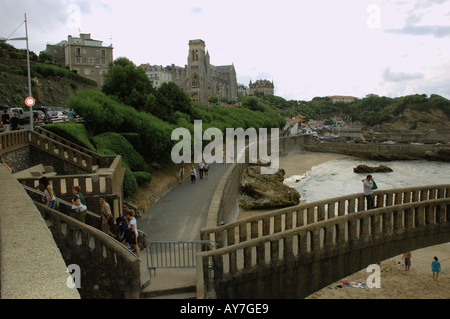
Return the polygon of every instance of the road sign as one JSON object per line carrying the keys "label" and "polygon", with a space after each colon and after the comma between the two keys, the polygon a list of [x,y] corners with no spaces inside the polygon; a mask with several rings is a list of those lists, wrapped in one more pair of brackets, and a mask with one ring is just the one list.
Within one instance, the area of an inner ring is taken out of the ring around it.
{"label": "road sign", "polygon": [[35,103],[35,102],[34,98],[30,97],[27,97],[25,100],[25,104],[30,107],[32,107]]}

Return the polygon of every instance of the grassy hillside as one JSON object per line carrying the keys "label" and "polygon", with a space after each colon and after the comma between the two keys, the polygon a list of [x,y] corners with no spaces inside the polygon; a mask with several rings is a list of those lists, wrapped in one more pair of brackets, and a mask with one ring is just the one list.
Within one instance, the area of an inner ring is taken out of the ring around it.
{"label": "grassy hillside", "polygon": [[[30,51],[30,60],[32,85],[32,94],[36,101],[36,108],[43,105],[65,107],[69,98],[81,90],[90,89],[98,89],[95,82],[80,76],[72,72],[61,66],[52,64],[47,61],[40,61],[36,54]],[[21,107],[26,108],[24,101],[29,94],[28,89],[26,50],[19,50],[8,44],[4,43],[0,43],[0,104],[12,107]]]}

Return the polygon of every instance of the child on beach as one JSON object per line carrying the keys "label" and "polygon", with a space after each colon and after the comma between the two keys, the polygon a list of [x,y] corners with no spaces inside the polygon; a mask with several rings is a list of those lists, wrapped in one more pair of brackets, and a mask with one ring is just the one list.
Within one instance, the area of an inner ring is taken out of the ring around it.
{"label": "child on beach", "polygon": [[399,261],[397,265],[397,272],[401,272],[401,262]]}

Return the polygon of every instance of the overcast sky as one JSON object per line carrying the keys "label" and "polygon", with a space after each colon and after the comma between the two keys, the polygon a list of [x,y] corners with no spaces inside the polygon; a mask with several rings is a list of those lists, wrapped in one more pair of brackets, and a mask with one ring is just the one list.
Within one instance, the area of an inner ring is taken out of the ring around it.
{"label": "overcast sky", "polygon": [[[30,50],[38,54],[50,43],[54,44],[67,39],[68,35],[79,36],[79,32],[90,33],[92,38],[114,47],[114,58],[126,57],[136,64],[147,63],[166,66],[172,64],[183,66],[187,63],[188,43],[190,39],[203,39],[210,54],[212,65],[235,65],[238,82],[248,86],[249,80],[267,79],[274,81],[275,94],[287,99],[310,100],[315,96],[348,95],[362,98],[370,93],[393,97],[415,94],[438,94],[450,99],[450,0],[318,0],[314,1],[292,0],[167,0],[163,1],[111,0],[0,0],[0,38],[25,36],[24,26],[14,31],[23,21],[27,13]],[[14,47],[25,48],[25,41],[13,41]]]}

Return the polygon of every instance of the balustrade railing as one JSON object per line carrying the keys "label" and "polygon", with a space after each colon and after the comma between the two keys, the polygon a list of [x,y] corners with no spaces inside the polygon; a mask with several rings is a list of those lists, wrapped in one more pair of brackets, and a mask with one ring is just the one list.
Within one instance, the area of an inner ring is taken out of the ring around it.
{"label": "balustrade railing", "polygon": [[[225,247],[256,238],[312,224],[348,214],[364,211],[366,208],[365,198],[363,193],[359,193],[322,200],[309,203],[302,203],[296,206],[280,209],[212,228],[201,229],[201,240],[211,240],[216,242],[217,247]],[[385,190],[379,190],[374,192],[376,207],[380,208],[407,203],[450,197],[450,184],[444,185],[420,186]]]}
{"label": "balustrade railing", "polygon": [[[76,220],[60,212],[53,210],[38,202],[34,202],[39,211],[43,214],[47,213],[52,215],[54,224],[51,230],[57,244],[66,262],[80,262],[79,266],[83,269],[88,269],[86,276],[82,278],[83,282],[82,287],[92,287],[98,284],[98,277],[107,272],[109,278],[115,278],[111,280],[104,281],[101,292],[91,291],[86,292],[86,298],[98,297],[99,292],[102,297],[113,298],[139,298],[140,294],[140,260],[123,245],[98,229]],[[85,253],[79,253],[80,249]],[[97,267],[92,267],[93,263]]]}
{"label": "balustrade railing", "polygon": [[[344,254],[367,247],[385,243],[393,240],[410,239],[415,238],[415,234],[448,234],[450,222],[450,198],[438,197],[439,191],[445,189],[440,187],[418,190],[421,194],[418,201],[392,206],[387,206],[365,211],[337,215],[333,218],[317,220],[313,222],[270,234],[263,233],[258,237],[213,250],[199,253],[197,263],[202,269],[198,272],[203,274],[201,280],[203,287],[199,290],[205,295],[197,297],[205,297],[208,291],[213,291],[218,283],[222,284],[228,279],[233,278],[234,282],[239,281],[236,276],[268,267],[272,267],[295,260],[299,263],[306,263]],[[395,194],[403,194],[405,190],[398,190],[394,195],[395,202]],[[279,220],[281,215],[272,216]],[[289,220],[289,212],[286,212],[287,220]],[[276,227],[280,228],[280,223],[276,222]],[[213,270],[209,269],[212,263]]]}

